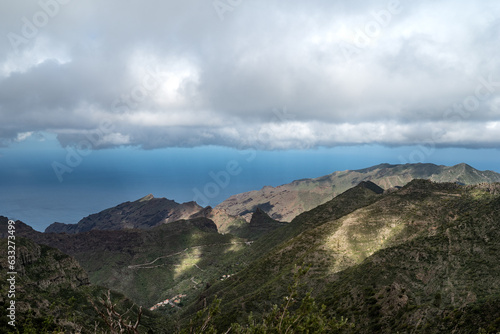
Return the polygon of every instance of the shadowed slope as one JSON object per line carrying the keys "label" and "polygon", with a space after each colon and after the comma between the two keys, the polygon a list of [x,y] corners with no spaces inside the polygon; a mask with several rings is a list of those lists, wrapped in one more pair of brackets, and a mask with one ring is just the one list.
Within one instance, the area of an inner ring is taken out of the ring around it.
{"label": "shadowed slope", "polygon": [[55,223],[47,227],[45,232],[50,233],[75,233],[86,232],[92,230],[106,230],[137,229],[148,229],[160,225],[183,219],[188,219],[200,211],[203,208],[194,202],[190,202],[179,204],[174,201],[163,198],[155,198],[151,195],[147,196],[134,202],[126,202],[117,206],[89,216],[79,221],[78,224],[69,224]]}

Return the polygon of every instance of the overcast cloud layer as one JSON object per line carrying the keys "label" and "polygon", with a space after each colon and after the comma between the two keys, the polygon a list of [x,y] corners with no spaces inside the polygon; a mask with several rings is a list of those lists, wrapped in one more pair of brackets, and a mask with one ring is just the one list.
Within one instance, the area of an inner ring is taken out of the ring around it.
{"label": "overcast cloud layer", "polygon": [[22,140],[38,132],[55,132],[63,145],[78,144],[91,148],[136,145],[146,148],[177,146],[187,147],[211,144],[242,148],[281,149],[368,143],[395,145],[430,143],[439,146],[477,147],[498,147],[500,143],[500,4],[497,0],[467,1],[347,1],[317,0],[305,1],[241,0],[125,1],[69,0],[9,1],[0,4],[0,146]]}

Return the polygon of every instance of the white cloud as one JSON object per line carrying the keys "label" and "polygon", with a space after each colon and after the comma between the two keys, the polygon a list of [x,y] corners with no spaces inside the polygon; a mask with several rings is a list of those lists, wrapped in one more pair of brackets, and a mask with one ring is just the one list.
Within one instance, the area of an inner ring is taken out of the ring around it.
{"label": "white cloud", "polygon": [[112,133],[110,134],[106,134],[101,140],[98,144],[104,146],[116,146],[127,145],[131,143],[129,135],[124,135],[120,133]]}
{"label": "white cloud", "polygon": [[16,140],[17,142],[21,142],[27,139],[32,136],[34,132],[24,132],[22,133],[18,133],[17,136]]}
{"label": "white cloud", "polygon": [[2,63],[0,63],[0,78],[2,77],[6,78],[12,74],[21,73],[25,73],[32,68],[40,65],[47,61],[54,61],[62,65],[71,62],[71,60],[63,46],[59,46],[51,45],[50,41],[45,37],[40,37],[34,41],[30,48],[21,50],[22,51],[8,53],[6,60]]}
{"label": "white cloud", "polygon": [[[124,145],[136,145],[148,148],[167,146],[225,145],[236,147],[253,146],[265,149],[284,149],[368,143],[403,145],[431,141],[439,145],[471,147],[500,145],[500,137],[495,132],[500,116],[500,61],[497,55],[500,35],[500,4],[492,0],[477,2],[443,0],[439,1],[401,2],[397,12],[392,12],[388,1],[353,1],[348,4],[323,0],[282,2],[257,0],[239,5],[221,21],[210,3],[168,1],[149,3],[108,1],[105,6],[95,0],[68,3],[16,53],[6,38],[0,45],[0,140],[6,144],[35,131],[55,132],[63,145],[70,144],[99,129],[102,120],[110,120],[115,130],[102,136],[97,148]],[[23,17],[31,18],[41,8],[37,5],[8,3],[0,15],[0,29],[22,34]],[[468,111],[456,105],[472,102],[482,78],[490,77],[489,95]],[[295,118],[275,122],[272,109],[286,105]]]}

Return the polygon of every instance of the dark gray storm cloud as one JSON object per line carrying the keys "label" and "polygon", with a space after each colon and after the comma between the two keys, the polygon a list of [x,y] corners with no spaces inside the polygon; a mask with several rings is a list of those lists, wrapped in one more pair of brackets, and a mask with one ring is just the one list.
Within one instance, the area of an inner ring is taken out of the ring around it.
{"label": "dark gray storm cloud", "polygon": [[440,146],[491,147],[500,145],[500,67],[498,55],[500,32],[500,4],[492,0],[478,2],[464,1],[290,1],[236,0],[198,1],[112,1],[40,0],[2,3],[0,17],[0,141],[5,145],[38,132],[56,133],[62,145],[70,145],[90,137],[93,148],[133,145],[149,148],[172,146],[220,145],[269,149],[280,149],[372,143],[401,145],[431,142]]}

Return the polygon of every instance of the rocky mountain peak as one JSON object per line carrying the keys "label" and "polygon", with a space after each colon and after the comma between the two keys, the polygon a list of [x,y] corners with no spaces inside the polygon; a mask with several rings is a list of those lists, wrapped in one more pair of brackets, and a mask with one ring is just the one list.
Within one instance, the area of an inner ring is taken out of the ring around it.
{"label": "rocky mountain peak", "polygon": [[382,194],[384,191],[384,189],[380,187],[376,184],[370,181],[363,181],[359,183],[358,187],[365,188],[370,190],[377,194]]}
{"label": "rocky mountain peak", "polygon": [[252,226],[265,225],[269,223],[275,223],[276,221],[272,219],[269,215],[260,208],[257,208],[253,214],[252,216],[249,224]]}
{"label": "rocky mountain peak", "polygon": [[44,231],[48,233],[76,233],[85,232],[93,230],[110,230],[133,229],[148,229],[159,225],[184,219],[188,219],[204,208],[193,202],[189,202],[181,204],[169,199],[163,198],[156,198],[151,194],[133,202],[126,202],[116,206],[88,216],[79,221],[78,224],[67,224],[55,223],[50,226]]}
{"label": "rocky mountain peak", "polygon": [[138,200],[137,202],[144,202],[149,201],[155,198],[152,194],[148,194],[148,195]]}

